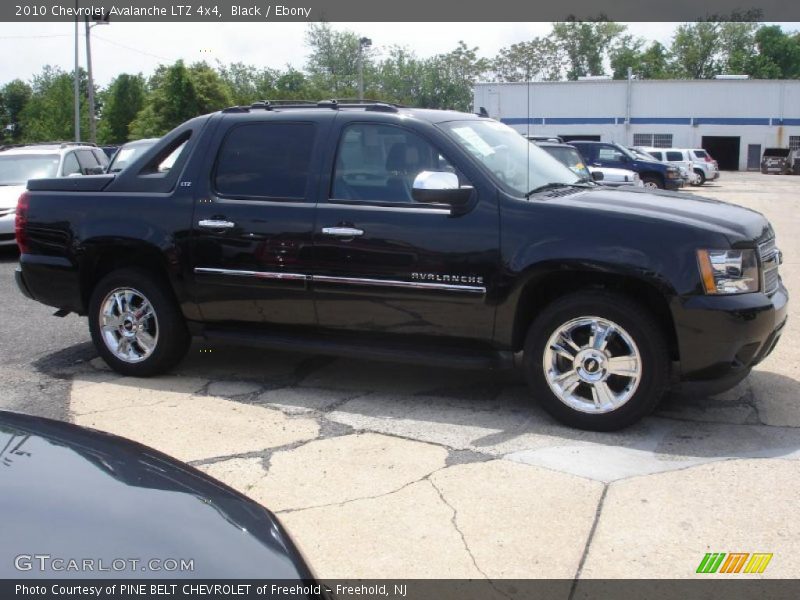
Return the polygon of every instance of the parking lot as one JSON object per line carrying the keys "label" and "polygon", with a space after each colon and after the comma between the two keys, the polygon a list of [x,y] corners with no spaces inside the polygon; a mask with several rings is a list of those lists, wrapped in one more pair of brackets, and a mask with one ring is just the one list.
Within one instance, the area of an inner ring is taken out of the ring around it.
{"label": "parking lot", "polygon": [[[800,521],[796,516],[800,479],[800,318],[794,301],[786,330],[775,352],[735,389],[711,399],[687,394],[668,397],[653,416],[624,431],[607,434],[578,431],[558,425],[533,402],[520,374],[462,371],[274,352],[195,342],[188,357],[172,375],[150,379],[123,378],[108,370],[93,351],[84,318],[51,318],[53,310],[23,298],[14,287],[15,253],[5,251],[0,258],[0,365],[1,407],[67,420],[137,440],[194,465],[256,499],[278,514],[321,578],[532,578],[690,578],[706,552],[766,552],[775,554],[763,577],[795,577],[800,567]],[[719,182],[686,191],[758,209],[772,221],[784,256],[782,275],[791,293],[800,287],[800,177],[725,172]]]}

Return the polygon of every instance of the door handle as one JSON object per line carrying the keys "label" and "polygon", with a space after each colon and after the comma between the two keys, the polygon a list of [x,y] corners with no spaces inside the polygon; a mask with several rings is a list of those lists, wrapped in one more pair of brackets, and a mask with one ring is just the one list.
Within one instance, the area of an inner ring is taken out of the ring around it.
{"label": "door handle", "polygon": [[349,238],[363,235],[364,231],[358,228],[337,226],[338,227],[326,227],[322,228],[322,233],[326,235]]}
{"label": "door handle", "polygon": [[230,229],[235,227],[235,223],[231,221],[224,220],[210,219],[206,219],[198,221],[198,226],[200,227],[212,229]]}

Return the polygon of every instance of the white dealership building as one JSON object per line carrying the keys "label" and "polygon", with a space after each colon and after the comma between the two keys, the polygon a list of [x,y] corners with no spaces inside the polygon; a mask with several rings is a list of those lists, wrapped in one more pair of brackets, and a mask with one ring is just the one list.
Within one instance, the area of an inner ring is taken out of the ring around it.
{"label": "white dealership building", "polygon": [[791,147],[800,150],[800,80],[715,79],[711,80],[616,80],[591,78],[583,81],[514,83],[478,83],[474,91],[475,109],[485,108],[491,117],[499,119],[522,133],[558,135],[566,139],[590,139],[615,142],[625,145],[690,148],[705,148],[720,164],[720,168],[732,170],[758,169],[763,149],[770,147]]}

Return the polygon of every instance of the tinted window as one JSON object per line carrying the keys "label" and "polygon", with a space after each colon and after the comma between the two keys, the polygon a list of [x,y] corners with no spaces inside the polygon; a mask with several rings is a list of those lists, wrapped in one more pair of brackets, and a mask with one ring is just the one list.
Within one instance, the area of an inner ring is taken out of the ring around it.
{"label": "tinted window", "polygon": [[70,152],[65,156],[62,174],[65,176],[72,174],[81,174],[81,168],[74,152]]}
{"label": "tinted window", "polygon": [[649,155],[650,154],[656,159],[660,161],[663,160],[663,155],[661,152],[653,151],[649,151]]}
{"label": "tinted window", "polygon": [[99,166],[98,160],[91,150],[80,150],[76,152],[80,164],[83,169],[96,167]]}
{"label": "tinted window", "polygon": [[669,161],[684,161],[683,156],[681,152],[669,151],[667,152],[666,153],[666,160]]}
{"label": "tinted window", "polygon": [[693,153],[695,157],[700,158],[704,158],[708,155],[707,154],[704,150],[693,150]]}
{"label": "tinted window", "polygon": [[599,148],[598,155],[598,160],[602,161],[615,162],[619,162],[623,160],[624,154],[618,149],[612,146],[603,146]]}
{"label": "tinted window", "polygon": [[310,123],[271,122],[267,123],[255,123],[236,126],[227,135],[218,156],[214,182],[216,190],[220,195],[242,198],[305,198],[315,131],[314,125]]}
{"label": "tinted window", "polygon": [[413,202],[411,191],[415,177],[422,171],[455,171],[451,164],[431,145],[416,134],[398,127],[370,124],[354,124],[344,130],[339,146],[331,192],[331,196],[335,199],[387,202]]}

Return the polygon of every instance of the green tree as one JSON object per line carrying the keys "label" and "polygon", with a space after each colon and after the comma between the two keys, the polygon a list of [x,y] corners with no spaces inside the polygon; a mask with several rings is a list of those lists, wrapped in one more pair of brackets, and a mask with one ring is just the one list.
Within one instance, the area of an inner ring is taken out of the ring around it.
{"label": "green tree", "polygon": [[554,23],[550,38],[563,54],[566,62],[566,79],[573,80],[583,76],[596,76],[605,74],[604,63],[605,59],[613,43],[627,28],[623,25],[609,21],[604,17],[600,17],[586,21],[579,21],[573,17],[565,22]]}
{"label": "green tree", "polygon": [[[314,23],[309,26],[306,35],[306,43],[310,50],[307,60],[306,69],[314,87],[320,90],[329,90],[331,95],[338,98],[355,96],[357,92],[358,76],[359,36],[351,31],[336,31],[327,23]],[[365,85],[372,79],[374,73],[373,52],[371,48],[363,48],[363,65]]]}
{"label": "green tree", "polygon": [[140,74],[134,75],[123,73],[115,78],[101,94],[103,108],[98,129],[98,139],[105,144],[121,144],[128,140],[130,135],[130,125],[144,106],[146,94],[145,78]]}
{"label": "green tree", "polygon": [[800,78],[800,32],[786,33],[777,25],[760,27],[754,36],[756,48],[756,53],[751,59],[748,72],[753,78],[780,78],[793,79]]}
{"label": "green tree", "polygon": [[28,84],[19,79],[15,79],[4,86],[0,91],[0,98],[2,102],[0,106],[0,124],[2,127],[5,141],[10,142],[16,142],[20,140],[23,134],[23,130],[21,124],[21,118],[22,112],[32,95],[32,89]]}
{"label": "green tree", "polygon": [[548,37],[537,37],[525,42],[518,43],[502,48],[492,62],[491,67],[495,80],[503,82],[514,82],[538,80],[558,80],[564,58],[562,48],[552,38]]}
{"label": "green tree", "polygon": [[669,77],[669,55],[667,49],[658,42],[651,42],[649,46],[645,47],[646,41],[641,38],[635,38],[626,34],[619,38],[609,51],[609,59],[614,79],[626,79],[629,66],[634,75],[641,79],[663,79]]}
{"label": "green tree", "polygon": [[[57,67],[45,66],[41,72],[33,77],[31,85],[32,93],[29,100],[21,111],[19,119],[23,141],[50,141],[74,139],[74,99],[73,74],[64,72]],[[81,118],[81,131],[88,131],[88,114],[85,101],[87,86],[87,75],[82,69],[79,73],[79,88],[81,100],[80,110]]]}
{"label": "green tree", "polygon": [[180,60],[170,66],[160,65],[148,83],[149,90],[144,105],[131,125],[130,130],[132,139],[161,136],[190,118],[218,110],[232,104],[230,91],[215,70],[205,63],[197,63],[188,67]]}

